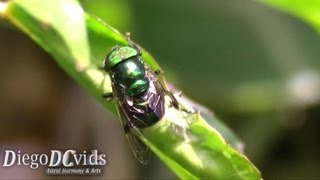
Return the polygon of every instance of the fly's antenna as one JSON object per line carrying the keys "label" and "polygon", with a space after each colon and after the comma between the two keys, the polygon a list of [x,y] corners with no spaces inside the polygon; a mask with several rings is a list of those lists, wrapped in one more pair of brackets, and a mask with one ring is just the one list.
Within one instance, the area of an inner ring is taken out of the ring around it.
{"label": "fly's antenna", "polygon": [[130,46],[137,50],[140,55],[141,55],[141,50],[140,46],[135,43],[131,40],[131,33],[130,32],[126,32],[125,34],[127,42],[128,42],[129,46]]}
{"label": "fly's antenna", "polygon": [[129,32],[127,32],[125,33],[126,39],[130,45],[131,42],[132,44],[131,37],[130,39],[131,33]]}

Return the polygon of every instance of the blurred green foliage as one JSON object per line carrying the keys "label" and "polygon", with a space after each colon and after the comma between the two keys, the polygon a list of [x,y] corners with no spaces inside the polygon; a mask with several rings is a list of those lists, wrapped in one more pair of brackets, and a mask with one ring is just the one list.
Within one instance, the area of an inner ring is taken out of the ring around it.
{"label": "blurred green foliage", "polygon": [[261,0],[261,1],[274,7],[289,13],[300,18],[307,23],[308,23],[316,29],[314,30],[320,31],[320,1],[310,0],[298,1],[300,0]]}
{"label": "blurred green foliage", "polygon": [[126,32],[134,26],[132,23],[132,9],[130,5],[127,0],[107,0],[109,1],[101,0],[95,0],[94,2],[86,0],[79,0],[79,1],[86,12],[95,16],[101,19],[109,24],[113,27],[116,27],[116,29],[122,32]]}

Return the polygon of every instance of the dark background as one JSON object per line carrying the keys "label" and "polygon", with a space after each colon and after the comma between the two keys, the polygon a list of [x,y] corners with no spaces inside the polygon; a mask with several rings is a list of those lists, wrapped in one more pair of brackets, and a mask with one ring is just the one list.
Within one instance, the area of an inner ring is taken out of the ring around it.
{"label": "dark background", "polygon": [[[265,6],[254,1],[244,0],[233,1],[213,0],[194,1],[188,0],[137,1],[123,0],[80,0],[85,10],[101,18],[123,33],[130,31],[134,40],[150,52],[166,72],[166,78],[185,93],[185,95],[208,107],[233,130],[245,143],[247,156],[260,170],[264,179],[291,179],[295,178],[310,179],[320,178],[319,136],[320,64],[320,40],[318,34],[300,20]],[[0,36],[0,162],[3,162],[3,151],[9,149],[20,150],[25,153],[44,153],[54,149],[76,149],[80,151],[95,149],[107,154],[108,163],[101,178],[176,178],[155,156],[150,166],[142,166],[134,159],[127,144],[117,117],[111,114],[61,70],[51,57],[25,35],[1,19]],[[43,170],[33,170],[21,167],[0,168],[0,178],[44,178]]]}

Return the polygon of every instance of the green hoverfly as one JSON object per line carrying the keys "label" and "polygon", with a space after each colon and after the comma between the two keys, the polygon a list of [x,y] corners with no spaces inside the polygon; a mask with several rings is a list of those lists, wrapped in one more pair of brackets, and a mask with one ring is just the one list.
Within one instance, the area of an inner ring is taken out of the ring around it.
{"label": "green hoverfly", "polygon": [[137,134],[141,134],[140,130],[151,126],[161,120],[165,113],[165,96],[169,96],[172,107],[181,110],[178,102],[173,93],[169,91],[163,83],[158,80],[157,76],[161,74],[162,70],[152,71],[151,69],[143,60],[141,56],[142,54],[138,45],[137,45],[131,41],[127,34],[128,46],[114,46],[104,61],[103,65],[103,69],[110,75],[112,88],[112,93],[106,93],[102,96],[108,100],[115,99],[118,112],[126,135],[131,148],[136,158],[143,164],[147,164],[149,161],[150,152],[148,147],[140,140]]}

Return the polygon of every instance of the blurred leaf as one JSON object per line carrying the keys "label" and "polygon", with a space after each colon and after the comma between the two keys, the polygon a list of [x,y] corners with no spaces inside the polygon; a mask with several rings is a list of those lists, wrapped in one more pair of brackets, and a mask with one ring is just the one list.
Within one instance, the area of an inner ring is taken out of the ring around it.
{"label": "blurred leaf", "polygon": [[177,114],[176,110],[172,108],[168,108],[164,119],[154,127],[145,130],[146,137],[152,150],[182,179],[260,179],[260,172],[251,165],[247,159],[229,146],[226,143],[220,134],[213,128],[199,115],[193,115],[188,117],[190,132],[184,134],[177,128],[175,126],[179,127],[181,122],[178,121]]}
{"label": "blurred leaf", "polygon": [[[140,43],[144,44],[155,57],[159,57],[159,62],[167,74],[175,74],[174,78],[170,78],[184,93],[209,107],[214,109],[217,114],[225,119],[236,123],[240,120],[234,116],[246,117],[278,112],[287,109],[289,96],[284,96],[287,92],[290,81],[292,75],[309,69],[319,71],[320,64],[318,60],[319,52],[318,47],[320,43],[316,33],[302,23],[293,18],[255,1],[199,1],[195,6],[193,1],[185,1],[181,0],[175,1],[166,0],[152,2],[144,0],[134,2],[136,35]],[[183,2],[183,9],[179,6]]]}
{"label": "blurred leaf", "polygon": [[[89,65],[89,56],[90,50],[88,45],[86,27],[85,28],[84,14],[82,10],[77,1],[72,1],[56,0],[55,3],[47,3],[47,1],[39,1],[19,0],[14,2],[33,17],[35,21],[40,22],[43,29],[50,28],[54,29],[58,36],[62,38],[68,48],[73,59],[67,59],[71,62],[76,60],[79,64],[79,68],[84,67]],[[50,43],[50,41],[44,41],[42,40],[45,38],[39,38],[36,36],[33,38],[38,38],[37,41],[43,41],[42,43]],[[48,13],[48,9],[53,9],[56,11],[53,13]]]}
{"label": "blurred leaf", "polygon": [[260,1],[265,3],[282,10],[300,18],[308,23],[312,26],[319,32],[320,32],[320,1],[314,0],[303,0],[305,1],[297,0],[260,0]]}
{"label": "blurred leaf", "polygon": [[243,143],[235,133],[221,121],[208,109],[205,107],[199,104],[188,98],[184,97],[180,99],[184,102],[184,103],[189,105],[195,110],[200,112],[203,119],[209,124],[217,130],[223,137],[228,144],[236,150],[242,153],[243,153],[244,149],[244,145]]}
{"label": "blurred leaf", "polygon": [[95,0],[94,2],[86,0],[80,0],[79,2],[81,3],[84,10],[86,12],[98,17],[112,26],[115,27],[122,32],[124,32],[132,27],[132,19],[133,19],[131,6],[130,8],[128,1],[129,0]]}
{"label": "blurred leaf", "polygon": [[[101,95],[102,93],[111,91],[110,81],[108,75],[103,72],[98,68],[101,64],[108,50],[115,45],[125,45],[126,41],[124,37],[111,27],[96,19],[84,14],[77,1],[71,0],[32,1],[22,0],[9,1],[9,6],[4,16],[11,21],[33,39],[43,48],[54,57],[57,62],[75,79],[84,87],[88,89],[94,96],[113,112],[116,113],[114,102],[108,102],[102,99]],[[230,147],[225,141],[217,130],[209,126],[203,119],[200,114],[188,115],[184,115],[182,112],[172,108],[167,104],[165,117],[158,124],[144,130],[145,137],[140,136],[144,142],[148,144],[151,148],[179,177],[184,179],[197,178],[252,179],[260,179],[260,173],[248,159]],[[143,58],[148,65],[154,70],[160,68],[156,62],[147,52],[143,50]],[[190,132],[185,132],[185,125],[187,121],[189,124]],[[183,103],[181,100],[181,105],[188,106]]]}

